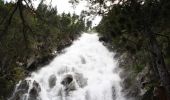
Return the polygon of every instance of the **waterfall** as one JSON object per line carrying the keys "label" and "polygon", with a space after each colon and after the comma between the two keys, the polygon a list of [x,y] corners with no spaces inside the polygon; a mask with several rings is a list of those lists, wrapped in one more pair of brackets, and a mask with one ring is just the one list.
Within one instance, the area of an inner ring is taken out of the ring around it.
{"label": "waterfall", "polygon": [[45,66],[36,72],[32,72],[31,76],[22,81],[18,83],[12,97],[8,100],[125,100],[121,91],[122,89],[120,84],[121,80],[118,71],[116,71],[118,64],[114,57],[114,53],[110,52],[99,40],[97,33],[89,34],[84,32],[79,39],[73,42],[72,46],[65,49],[62,54],[58,55],[49,65]]}

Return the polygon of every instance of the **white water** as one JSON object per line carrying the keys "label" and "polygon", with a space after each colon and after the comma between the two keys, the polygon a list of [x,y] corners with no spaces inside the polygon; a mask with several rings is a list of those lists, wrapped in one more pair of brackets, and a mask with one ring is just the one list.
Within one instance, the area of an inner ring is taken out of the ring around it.
{"label": "white water", "polygon": [[[39,94],[39,99],[42,100],[125,100],[123,96],[122,97],[120,82],[121,80],[119,76],[119,73],[115,71],[117,67],[117,62],[118,61],[114,60],[114,53],[108,51],[106,47],[104,47],[102,43],[98,41],[98,37],[97,34],[90,34],[84,33],[79,39],[72,43],[74,44],[68,48],[64,50],[64,53],[58,56],[48,65],[39,70],[38,72],[32,73],[31,77],[27,78],[27,80],[31,80],[30,84],[29,89],[31,89],[31,83],[34,80],[40,84],[41,90]],[[66,75],[72,75],[73,79],[72,83],[74,86],[75,90],[74,90],[67,92],[65,90],[66,86],[65,88],[61,83],[64,77],[68,76]],[[54,87],[50,88],[49,85],[49,78],[51,75],[56,76],[56,83]],[[26,100],[28,99],[24,99],[22,100]],[[79,78],[76,77],[78,76]],[[83,85],[85,86],[80,86]]]}

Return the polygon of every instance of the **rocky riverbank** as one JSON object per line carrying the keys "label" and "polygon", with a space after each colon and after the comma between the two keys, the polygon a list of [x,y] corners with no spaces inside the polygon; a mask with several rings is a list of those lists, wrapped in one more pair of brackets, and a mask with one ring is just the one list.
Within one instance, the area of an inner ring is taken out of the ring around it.
{"label": "rocky riverbank", "polygon": [[117,58],[119,62],[119,68],[121,68],[122,69],[121,74],[120,74],[123,80],[122,82],[123,90],[124,91],[122,91],[127,99],[128,100],[168,100],[167,97],[168,94],[166,92],[165,87],[164,87],[161,85],[159,80],[155,74],[152,69],[152,65],[150,64],[144,64],[146,65],[142,67],[144,68],[139,69],[134,68],[134,63],[135,57],[134,59],[132,54],[131,56],[128,52],[120,52],[116,50],[112,44],[112,41],[108,39],[105,37],[101,36],[99,40],[107,47],[110,51],[117,52],[115,56],[116,60]]}

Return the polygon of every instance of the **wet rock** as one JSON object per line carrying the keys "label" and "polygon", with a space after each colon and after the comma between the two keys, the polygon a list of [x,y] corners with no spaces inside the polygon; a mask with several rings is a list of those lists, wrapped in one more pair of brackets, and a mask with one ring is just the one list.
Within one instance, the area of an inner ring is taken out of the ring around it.
{"label": "wet rock", "polygon": [[38,100],[39,93],[41,90],[40,86],[35,80],[33,83],[33,86],[29,92],[29,96],[28,100]]}
{"label": "wet rock", "polygon": [[48,81],[49,83],[49,87],[52,88],[56,85],[56,81],[57,79],[55,75],[54,74],[50,76]]}
{"label": "wet rock", "polygon": [[[121,77],[124,78],[123,83],[123,91],[125,95],[126,98],[134,98],[134,100],[141,100],[143,97],[145,93],[145,95],[147,97],[147,94],[150,93],[150,92],[147,91],[148,88],[153,83],[151,83],[152,81],[150,75],[151,75],[150,72],[149,65],[145,65],[144,69],[142,69],[139,73],[135,73],[129,69],[128,68],[132,63],[130,59],[128,61],[128,57],[126,62],[119,62],[121,63],[121,67],[125,68],[124,69],[124,70]],[[148,93],[146,94],[147,93],[145,92],[149,92]],[[125,54],[124,56],[126,56]],[[128,64],[129,63],[131,64]]]}
{"label": "wet rock", "polygon": [[12,97],[11,97],[7,100],[22,100],[23,94],[24,96],[25,91],[21,90],[17,90],[17,92],[16,90]]}
{"label": "wet rock", "polygon": [[25,80],[21,81],[21,82],[16,90],[13,94],[11,98],[8,99],[10,100],[22,100],[22,99],[24,96],[24,94],[28,93],[29,85],[29,80]]}
{"label": "wet rock", "polygon": [[137,99],[140,95],[140,86],[137,81],[134,77],[129,77],[130,75],[133,76],[133,73],[127,71],[127,72],[121,74],[125,74],[122,76],[124,77],[123,84],[123,91],[124,93],[126,98],[136,97],[135,98],[135,100],[139,100]]}
{"label": "wet rock", "polygon": [[100,43],[101,42],[105,42],[108,43],[109,41],[110,40],[106,37],[103,36],[99,38]]}
{"label": "wet rock", "polygon": [[21,82],[17,89],[19,90],[20,89],[27,91],[29,87],[29,80],[25,80],[21,81]]}
{"label": "wet rock", "polygon": [[112,87],[112,96],[113,100],[116,100],[116,92],[115,87]]}
{"label": "wet rock", "polygon": [[82,88],[85,87],[87,84],[87,78],[84,78],[83,74],[79,73],[75,73],[75,76],[74,76],[78,85],[80,85],[78,86]]}
{"label": "wet rock", "polygon": [[65,86],[66,85],[70,84],[73,80],[73,79],[72,75],[67,75],[63,80],[61,83],[62,84]]}
{"label": "wet rock", "polygon": [[86,61],[84,57],[80,56],[82,64],[86,64]]}
{"label": "wet rock", "polygon": [[73,76],[71,75],[66,75],[62,82],[60,83],[63,85],[64,85],[66,93],[67,92],[71,91],[76,90],[76,85],[74,81],[73,80]]}

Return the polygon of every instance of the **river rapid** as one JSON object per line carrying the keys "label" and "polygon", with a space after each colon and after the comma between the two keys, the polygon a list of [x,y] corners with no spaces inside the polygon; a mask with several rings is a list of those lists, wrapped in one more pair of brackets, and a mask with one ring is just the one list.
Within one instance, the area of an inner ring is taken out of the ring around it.
{"label": "river rapid", "polygon": [[119,75],[118,66],[118,61],[114,59],[114,53],[109,51],[99,40],[99,36],[95,33],[83,33],[79,39],[75,40],[71,46],[63,50],[63,53],[59,55],[48,65],[35,72],[32,73],[30,77],[28,77],[24,80],[18,83],[12,97],[8,100],[126,100],[123,95],[122,91],[121,83],[121,79]]}

